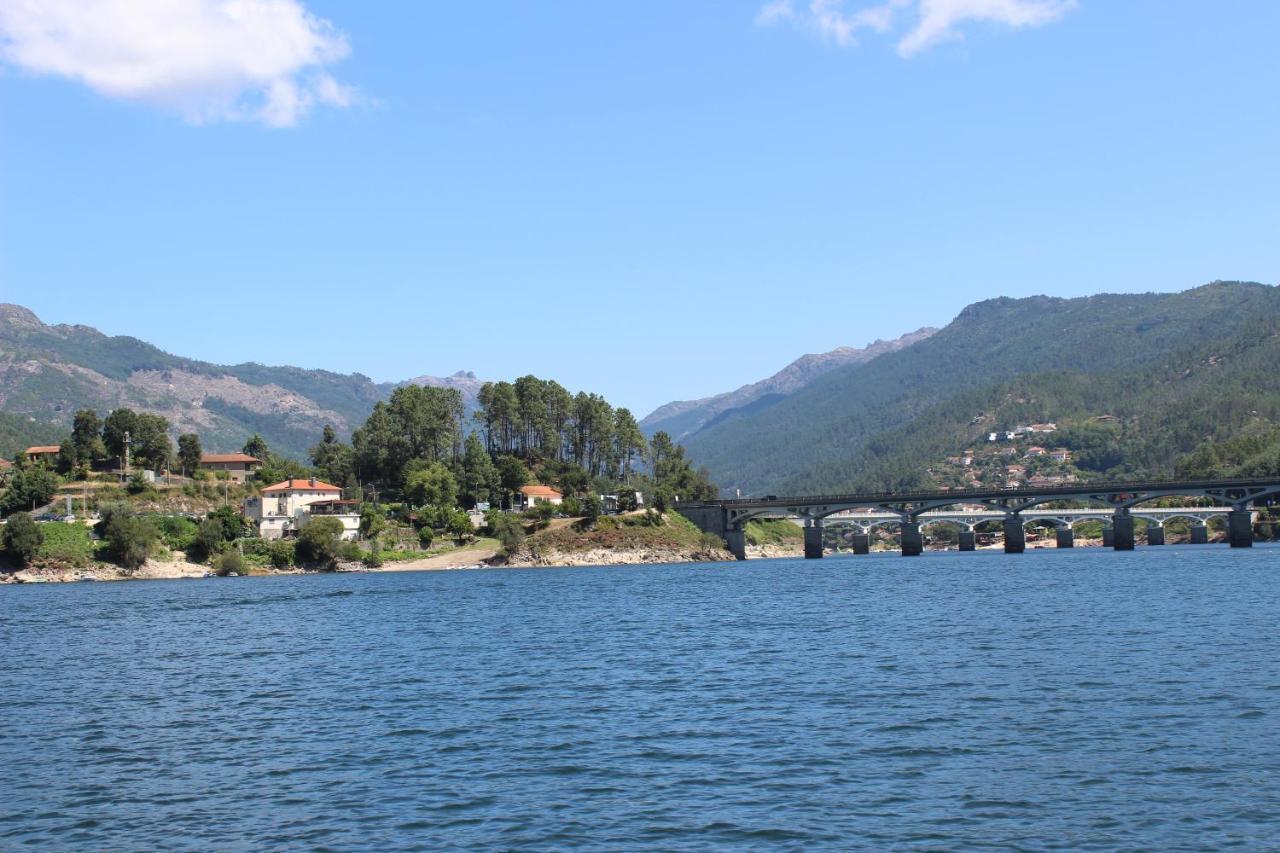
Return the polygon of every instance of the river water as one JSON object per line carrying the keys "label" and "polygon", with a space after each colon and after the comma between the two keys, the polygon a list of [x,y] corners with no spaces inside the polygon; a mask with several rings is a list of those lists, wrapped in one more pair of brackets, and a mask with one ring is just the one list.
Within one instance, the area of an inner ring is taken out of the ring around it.
{"label": "river water", "polygon": [[962,847],[1077,848],[1280,847],[1280,549],[1171,546],[1126,554],[1091,550],[849,557],[736,564],[384,574],[0,587],[0,847],[115,849],[412,848]]}

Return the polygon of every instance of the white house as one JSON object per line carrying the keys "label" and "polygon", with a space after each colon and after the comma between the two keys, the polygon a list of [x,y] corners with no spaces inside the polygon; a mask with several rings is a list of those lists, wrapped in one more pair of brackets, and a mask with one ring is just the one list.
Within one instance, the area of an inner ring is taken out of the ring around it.
{"label": "white house", "polygon": [[341,500],[341,491],[339,487],[310,478],[286,480],[263,489],[261,496],[248,498],[244,505],[244,515],[258,527],[259,536],[265,539],[275,539],[294,536],[314,517],[336,517],[343,525],[342,539],[354,540],[358,536],[360,519],[358,502]]}
{"label": "white house", "polygon": [[516,498],[516,509],[523,510],[531,508],[537,504],[546,503],[559,506],[563,501],[563,495],[551,487],[540,485],[527,485],[521,487]]}

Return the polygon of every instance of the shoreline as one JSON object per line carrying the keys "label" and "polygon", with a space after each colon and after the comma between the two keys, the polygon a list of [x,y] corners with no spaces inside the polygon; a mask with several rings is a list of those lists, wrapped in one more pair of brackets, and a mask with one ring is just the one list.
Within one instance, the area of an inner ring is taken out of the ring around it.
{"label": "shoreline", "polygon": [[[299,575],[400,573],[430,571],[464,571],[482,569],[521,569],[603,567],[635,565],[671,565],[689,563],[737,563],[731,559],[715,560],[709,553],[658,552],[653,549],[614,551],[590,549],[579,554],[560,553],[532,559],[525,555],[510,563],[493,548],[482,547],[460,550],[412,561],[390,562],[374,569],[358,563],[342,564],[332,573],[294,567],[286,569],[256,568],[249,574],[238,577],[269,577]],[[210,566],[183,560],[150,561],[132,574],[118,567],[102,564],[81,568],[64,568],[30,567],[0,574],[0,585],[42,584],[57,583],[203,579],[214,577]],[[748,560],[797,559],[804,555],[800,549],[775,546],[750,546]],[[946,553],[957,549],[926,549],[926,553]],[[978,548],[979,552],[1001,550],[999,545]],[[1052,545],[1027,550],[1056,550]],[[872,554],[897,553],[886,549]],[[1090,544],[1078,544],[1078,548],[1089,549]],[[843,556],[844,552],[827,556]]]}

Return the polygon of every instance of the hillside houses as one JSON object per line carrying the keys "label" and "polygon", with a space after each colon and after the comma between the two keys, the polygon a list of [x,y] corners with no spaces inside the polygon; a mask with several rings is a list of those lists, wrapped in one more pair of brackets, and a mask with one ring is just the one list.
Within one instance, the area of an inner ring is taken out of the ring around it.
{"label": "hillside houses", "polygon": [[262,467],[263,461],[244,453],[234,453],[220,454],[206,453],[201,456],[199,469],[212,472],[225,472],[230,480],[237,483],[244,483],[251,475]]}
{"label": "hillside houses", "polygon": [[244,516],[256,526],[259,537],[266,539],[288,538],[294,536],[314,517],[324,516],[337,518],[343,525],[342,539],[355,540],[359,535],[360,515],[358,502],[342,500],[340,487],[311,478],[291,479],[264,488],[260,497],[250,497],[244,501]]}

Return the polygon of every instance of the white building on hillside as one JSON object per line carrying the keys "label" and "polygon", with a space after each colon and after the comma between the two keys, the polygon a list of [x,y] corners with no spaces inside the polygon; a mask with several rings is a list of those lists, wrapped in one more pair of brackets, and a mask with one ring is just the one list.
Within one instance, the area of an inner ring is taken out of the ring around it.
{"label": "white building on hillside", "polygon": [[343,525],[343,539],[354,540],[358,536],[360,519],[358,502],[341,500],[341,488],[311,478],[286,480],[263,489],[261,496],[248,498],[244,505],[244,515],[257,527],[259,536],[265,539],[275,539],[294,536],[314,517],[336,517]]}

